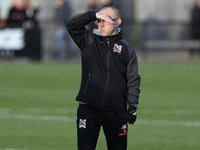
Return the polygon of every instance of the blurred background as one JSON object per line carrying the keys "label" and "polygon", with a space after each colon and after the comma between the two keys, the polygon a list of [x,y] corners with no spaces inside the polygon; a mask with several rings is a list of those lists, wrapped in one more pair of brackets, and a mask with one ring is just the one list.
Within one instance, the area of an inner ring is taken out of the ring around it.
{"label": "blurred background", "polygon": [[[0,0],[0,61],[11,60],[27,60],[42,61],[46,62],[51,61],[80,61],[79,51],[69,36],[64,25],[67,20],[75,14],[84,12],[91,9],[98,10],[104,6],[112,5],[119,9],[122,12],[123,20],[121,27],[123,31],[123,35],[125,39],[132,44],[137,52],[139,61],[176,61],[195,61],[200,59],[200,45],[199,41],[200,35],[199,27],[200,23],[200,4],[199,0],[122,0],[124,1],[116,0],[39,0]],[[92,24],[87,26],[89,29],[95,28],[96,27]]]}

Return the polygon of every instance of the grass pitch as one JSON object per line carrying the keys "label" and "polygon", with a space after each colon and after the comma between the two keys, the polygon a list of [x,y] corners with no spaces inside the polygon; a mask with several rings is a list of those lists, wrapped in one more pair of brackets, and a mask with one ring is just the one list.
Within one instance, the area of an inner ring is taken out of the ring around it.
{"label": "grass pitch", "polygon": [[[26,65],[18,64],[0,64],[0,150],[5,150],[9,148],[13,150],[75,150],[77,145],[76,138],[76,126],[75,122],[76,116],[76,110],[78,103],[74,100],[79,89],[81,76],[81,68],[79,63],[72,64],[67,62],[66,64],[30,64]],[[196,63],[182,64],[178,63],[168,64],[142,64],[139,64],[139,73],[142,77],[141,86],[140,102],[138,112],[138,119],[134,125],[129,125],[128,142],[128,150],[136,149],[141,150],[195,150],[200,149],[200,116],[200,63]],[[106,142],[102,131],[98,141],[97,150],[106,150]]]}

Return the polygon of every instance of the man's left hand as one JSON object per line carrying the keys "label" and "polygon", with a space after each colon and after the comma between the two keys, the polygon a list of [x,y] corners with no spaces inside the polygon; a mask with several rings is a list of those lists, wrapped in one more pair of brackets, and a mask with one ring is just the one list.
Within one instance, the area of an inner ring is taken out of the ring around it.
{"label": "man's left hand", "polygon": [[136,122],[137,116],[136,108],[132,106],[129,106],[129,108],[126,113],[122,118],[122,121],[125,123],[134,124],[135,120]]}

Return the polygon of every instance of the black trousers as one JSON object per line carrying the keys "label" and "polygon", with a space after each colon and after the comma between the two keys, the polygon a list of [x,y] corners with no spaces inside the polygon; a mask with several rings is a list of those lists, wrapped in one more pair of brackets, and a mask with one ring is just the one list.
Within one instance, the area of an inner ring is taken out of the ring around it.
{"label": "black trousers", "polygon": [[106,138],[107,146],[108,150],[126,150],[127,146],[127,124],[123,124],[120,119],[120,118],[122,114],[117,113],[109,111],[100,110],[90,106],[89,105],[79,104],[79,106],[77,112],[77,125],[78,145],[78,150],[95,150],[100,130],[100,129],[102,125],[103,129]]}

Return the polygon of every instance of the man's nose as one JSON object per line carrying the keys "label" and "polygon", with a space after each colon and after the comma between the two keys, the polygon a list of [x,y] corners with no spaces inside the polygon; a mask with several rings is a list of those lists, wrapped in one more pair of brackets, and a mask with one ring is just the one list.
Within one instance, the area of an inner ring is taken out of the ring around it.
{"label": "man's nose", "polygon": [[104,22],[102,21],[97,24],[101,27],[104,26]]}

